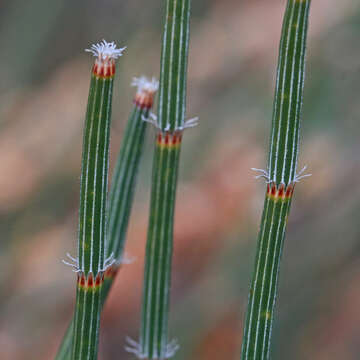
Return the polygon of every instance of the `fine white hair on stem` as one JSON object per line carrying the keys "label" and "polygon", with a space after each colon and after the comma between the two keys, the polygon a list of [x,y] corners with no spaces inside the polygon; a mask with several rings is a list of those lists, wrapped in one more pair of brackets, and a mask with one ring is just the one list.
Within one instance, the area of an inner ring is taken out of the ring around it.
{"label": "fine white hair on stem", "polygon": [[306,164],[299,172],[295,174],[294,182],[300,182],[298,181],[304,178],[312,176],[312,174],[304,174],[304,172],[307,168]]}
{"label": "fine white hair on stem", "polygon": [[114,253],[112,252],[109,257],[104,260],[103,269],[100,269],[100,271],[104,271],[105,273],[106,269],[107,269],[112,266],[112,265],[116,263],[116,260],[114,256]]}
{"label": "fine white hair on stem", "polygon": [[149,78],[145,76],[142,76],[138,77],[134,77],[131,84],[132,86],[137,87],[137,91],[138,93],[147,92],[154,93],[158,90],[159,82],[155,77]]}
{"label": "fine white hair on stem", "polygon": [[[259,173],[259,175],[257,175],[256,174],[255,179],[264,178],[266,181],[266,183],[270,183],[274,182],[275,184],[275,179],[270,179],[270,175],[269,174],[266,170],[262,169],[255,168],[251,168],[251,170],[252,170]],[[289,183],[298,182],[302,179],[308,177],[309,177],[313,174],[304,174],[304,172],[307,168],[307,166],[304,166],[299,172],[295,174],[294,179],[289,182]]]}
{"label": "fine white hair on stem", "polygon": [[159,128],[158,125],[157,121],[157,117],[154,113],[150,112],[148,117],[144,117],[146,116],[142,115],[142,120],[153,125],[154,127]]}
{"label": "fine white hair on stem", "polygon": [[196,117],[186,120],[183,127],[184,129],[194,127],[198,125],[199,121],[199,117]]}
{"label": "fine white hair on stem", "polygon": [[[130,337],[126,337],[127,346],[126,344],[125,346],[125,350],[130,353],[134,354],[138,359],[145,359],[149,358],[149,354],[146,354],[141,351],[141,347],[139,343],[135,341],[131,338]],[[174,356],[177,351],[180,347],[177,340],[173,339],[167,344],[164,350],[165,354],[161,359],[168,359]],[[152,359],[160,359],[160,354],[152,354]]]}
{"label": "fine white hair on stem", "polygon": [[72,262],[72,263],[65,260],[62,260],[63,263],[68,266],[72,267],[74,272],[81,272],[81,269],[79,267],[79,263],[78,258],[76,258],[72,257],[68,252],[66,255]]}
{"label": "fine white hair on stem", "polygon": [[263,178],[265,179],[267,183],[271,182],[270,177],[267,171],[263,169],[255,168],[251,168],[251,170],[257,172],[261,174],[255,176],[255,179]]}
{"label": "fine white hair on stem", "polygon": [[[197,126],[199,122],[199,117],[195,117],[185,121],[183,126],[179,126],[174,129],[176,131],[182,131],[188,128],[191,128]],[[148,117],[142,116],[142,120],[151,124],[157,128],[157,129],[161,130],[161,128],[158,123],[158,119],[156,115],[154,113],[150,112]],[[170,129],[170,124],[169,124],[165,127],[164,131],[169,131]]]}
{"label": "fine white hair on stem", "polygon": [[117,262],[118,265],[123,264],[132,264],[136,259],[136,257],[128,255],[126,252]]}
{"label": "fine white hair on stem", "polygon": [[180,347],[179,343],[178,343],[177,339],[172,339],[166,346],[166,352],[165,356],[166,358],[170,358],[174,356],[177,351]]}
{"label": "fine white hair on stem", "polygon": [[90,49],[85,49],[86,52],[89,52],[93,54],[93,56],[97,57],[101,60],[105,60],[114,59],[114,60],[121,56],[126,47],[121,48],[117,48],[117,45],[113,42],[107,42],[106,40],[102,40],[102,41],[96,44],[91,45]]}

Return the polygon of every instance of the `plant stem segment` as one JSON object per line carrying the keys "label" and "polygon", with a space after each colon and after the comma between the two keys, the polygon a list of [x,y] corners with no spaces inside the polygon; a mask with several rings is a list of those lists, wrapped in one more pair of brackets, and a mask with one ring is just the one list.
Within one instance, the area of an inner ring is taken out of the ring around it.
{"label": "plant stem segment", "polygon": [[185,123],[186,101],[186,88],[187,70],[188,54],[190,13],[191,0],[166,0],[166,14],[163,35],[160,75],[159,101],[158,112],[158,127],[165,131],[173,132],[184,128]]}
{"label": "plant stem segment", "polygon": [[158,116],[153,122],[157,129],[153,168],[151,197],[150,214],[146,252],[142,310],[142,319],[139,344],[128,338],[129,344],[126,349],[142,359],[167,359],[174,355],[178,347],[175,341],[168,341],[168,321],[170,290],[173,241],[173,231],[175,200],[181,142],[183,129],[187,127],[185,121],[187,64],[188,54],[190,11],[191,0],[166,0],[166,13],[162,47],[159,98]]}
{"label": "plant stem segment", "polygon": [[146,253],[146,258],[143,303],[141,333],[140,340],[141,352],[150,359],[164,359],[172,356],[177,347],[175,343],[168,343],[168,319],[173,239],[174,210],[180,151],[182,132],[168,133],[158,132],[156,140],[153,168],[153,176],[149,226]]}
{"label": "plant stem segment", "polygon": [[104,259],[105,253],[105,215],[107,191],[109,140],[113,81],[115,72],[115,59],[122,55],[122,49],[117,49],[114,43],[108,43],[104,40],[100,43],[92,46],[90,50],[96,58],[92,71],[90,87],[84,132],[80,194],[79,228],[78,241],[78,259],[71,258],[75,264],[68,264],[74,267],[77,274],[77,284],[75,318],[73,325],[74,333],[72,344],[72,360],[91,359],[95,360],[97,356],[101,294],[102,285],[104,280],[104,273],[108,264],[108,260]]}
{"label": "plant stem segment", "polygon": [[[108,241],[106,245],[105,252],[107,258],[114,258],[116,261],[105,269],[104,280],[102,287],[101,298],[101,307],[103,306],[120,266],[123,262],[123,254],[129,218],[133,201],[134,191],[136,183],[136,179],[144,143],[145,134],[147,123],[143,121],[143,117],[147,118],[153,102],[158,83],[155,79],[149,80],[143,77],[134,80],[133,85],[138,87],[134,100],[134,107],[128,121],[119,153],[113,176],[109,198],[107,229],[107,237]],[[71,359],[71,351],[73,334],[74,318],[73,318],[65,335],[55,360],[67,360]]]}
{"label": "plant stem segment", "polygon": [[154,78],[150,80],[145,77],[134,78],[133,85],[137,87],[137,91],[134,100],[134,107],[128,121],[125,131],[114,171],[109,197],[108,217],[107,228],[108,233],[106,251],[108,257],[113,256],[116,261],[109,267],[105,273],[104,286],[102,300],[102,305],[105,302],[119,268],[124,261],[124,249],[126,237],[135,189],[140,160],[143,152],[146,128],[148,124],[143,120],[148,118],[151,107],[152,109],[155,94],[158,88],[158,83]]}
{"label": "plant stem segment", "polygon": [[99,57],[95,62],[92,73],[84,133],[80,197],[79,228],[77,282],[77,288],[72,355],[72,360],[91,359],[97,359],[97,351],[99,327],[101,290],[104,279],[105,263],[105,216],[107,188],[109,139],[113,81],[115,70],[115,60],[107,57],[106,61]]}
{"label": "plant stem segment", "polygon": [[129,220],[133,200],[136,181],[140,160],[143,150],[147,122],[142,120],[149,118],[149,112],[153,105],[154,96],[159,84],[155,79],[149,80],[144,77],[134,79],[133,85],[138,87],[134,100],[134,107],[128,121],[122,141],[115,168],[109,196],[108,219],[108,240],[106,252],[110,257],[112,253],[117,261],[121,263]]}
{"label": "plant stem segment", "polygon": [[268,359],[270,354],[271,331],[278,285],[279,268],[286,226],[294,187],[296,182],[306,175],[296,174],[299,143],[299,130],[300,114],[302,103],[305,66],[305,53],[310,0],[289,0],[285,12],[281,38],[273,114],[271,138],[268,171],[262,171],[262,175],[268,182],[258,242],[255,267],[250,290],[242,348],[242,360]]}

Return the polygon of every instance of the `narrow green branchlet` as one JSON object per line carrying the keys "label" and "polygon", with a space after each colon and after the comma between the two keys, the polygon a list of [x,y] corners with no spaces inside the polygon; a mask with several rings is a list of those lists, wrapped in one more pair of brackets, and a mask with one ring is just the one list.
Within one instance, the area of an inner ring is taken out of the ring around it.
{"label": "narrow green branchlet", "polygon": [[168,321],[173,243],[173,232],[175,200],[182,135],[184,128],[195,126],[197,119],[185,121],[187,64],[188,54],[190,11],[190,0],[166,0],[166,10],[162,49],[160,79],[158,117],[153,115],[149,121],[156,127],[149,225],[147,239],[143,293],[141,326],[139,343],[129,338],[126,350],[134,354],[141,359],[166,359],[172,357],[178,348],[177,341],[168,341]]}
{"label": "narrow green branchlet", "polygon": [[148,120],[150,110],[153,106],[154,96],[158,88],[158,81],[154,78],[150,80],[145,77],[133,78],[132,85],[138,87],[134,99],[134,107],[130,116],[123,138],[115,168],[109,197],[108,220],[108,238],[106,251],[108,255],[113,254],[119,264],[121,263],[132,202],[138,169],[143,147],[147,122],[143,120]]}
{"label": "narrow green branchlet", "polygon": [[107,256],[113,256],[115,260],[114,264],[108,268],[105,274],[103,297],[103,303],[104,303],[120,265],[130,261],[124,257],[124,249],[129,220],[133,201],[137,175],[140,161],[144,146],[145,133],[150,112],[154,102],[154,97],[158,88],[158,82],[155,78],[149,79],[143,76],[138,78],[134,78],[132,83],[137,89],[134,99],[134,106],[127,125],[117,160],[112,181],[109,198],[108,217],[107,228],[108,234],[106,248],[106,252]]}
{"label": "narrow green branchlet", "polygon": [[[158,82],[155,78],[149,79],[143,76],[134,79],[132,83],[137,89],[134,99],[134,106],[129,118],[125,131],[114,172],[110,189],[107,213],[107,238],[105,250],[106,257],[116,260],[112,264],[108,266],[104,274],[104,281],[102,286],[101,299],[101,306],[103,306],[110,290],[116,275],[121,265],[130,261],[124,257],[124,247],[126,238],[126,234],[131,210],[139,165],[144,145],[144,141],[147,124],[143,119],[148,119],[150,111],[153,105],[154,97],[158,87]],[[65,335],[55,360],[70,360],[73,335],[73,328],[74,318],[73,318]]]}
{"label": "narrow green branchlet", "polygon": [[182,134],[177,132],[173,133],[164,133],[160,131],[157,135],[154,155],[150,212],[149,226],[147,239],[145,273],[144,278],[141,331],[139,345],[128,338],[129,346],[125,349],[136,354],[139,358],[154,359],[164,359],[172,356],[179,347],[175,341],[168,342],[168,320],[172,256],[174,211],[177,179]]}
{"label": "narrow green branchlet", "polygon": [[92,46],[89,50],[96,58],[92,71],[87,110],[84,130],[82,164],[80,192],[79,226],[78,243],[78,258],[72,258],[74,270],[77,274],[77,283],[75,317],[73,325],[74,335],[72,342],[72,352],[71,359],[76,360],[88,359],[97,360],[99,325],[101,306],[101,293],[105,271],[111,264],[112,258],[105,259],[105,218],[108,178],[108,162],[113,81],[115,73],[115,60],[122,55],[123,49],[117,49],[114,43],[108,43],[104,40],[100,43]]}
{"label": "narrow green branchlet", "polygon": [[71,360],[72,344],[74,333],[74,317],[72,317],[71,321],[63,337],[62,341],[55,357],[55,360]]}
{"label": "narrow green branchlet", "polygon": [[305,61],[306,43],[310,0],[288,0],[283,23],[280,45],[270,144],[268,170],[252,169],[261,172],[258,176],[267,179],[267,188],[259,235],[255,266],[249,297],[242,347],[242,360],[255,360],[268,359],[270,355],[271,334],[278,283],[279,269],[286,226],[295,184],[302,178],[310,175],[303,175],[305,168],[297,172],[299,141],[299,127],[302,103],[305,68]]}

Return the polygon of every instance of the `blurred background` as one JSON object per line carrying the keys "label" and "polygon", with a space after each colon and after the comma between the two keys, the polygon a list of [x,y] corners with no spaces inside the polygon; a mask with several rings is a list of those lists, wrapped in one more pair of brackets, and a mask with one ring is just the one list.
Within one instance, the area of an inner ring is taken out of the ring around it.
{"label": "blurred background", "polygon": [[[131,78],[142,74],[158,76],[163,8],[164,1],[81,0],[77,1],[5,0],[0,3],[0,217],[0,360],[53,359],[72,314],[75,297],[75,274],[60,262],[67,252],[76,253],[76,244],[82,133],[92,58],[83,50],[103,38],[127,47],[126,54],[119,60],[114,94],[111,160],[114,164],[134,92],[130,86]],[[173,261],[170,334],[179,340],[181,347],[175,359],[239,359],[244,316],[265,189],[262,180],[255,181],[250,167],[266,168],[278,45],[286,0],[194,0],[193,4],[188,87],[188,117],[199,116],[201,125],[185,133],[176,210],[175,251]],[[307,72],[302,120],[301,166],[307,164],[312,177],[303,180],[296,188],[284,249],[276,320],[273,331],[273,359],[351,360],[360,358],[360,231],[359,222],[360,200],[360,122],[360,3],[356,0],[315,0],[311,6]],[[138,338],[144,250],[146,235],[154,130],[149,130],[125,252],[136,258],[135,262],[122,268],[103,313],[99,360],[132,359],[124,350],[125,335]]]}

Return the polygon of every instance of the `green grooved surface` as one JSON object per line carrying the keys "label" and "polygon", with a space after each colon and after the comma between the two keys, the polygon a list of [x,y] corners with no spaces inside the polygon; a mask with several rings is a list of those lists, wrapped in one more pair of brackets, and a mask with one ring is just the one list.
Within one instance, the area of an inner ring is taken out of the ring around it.
{"label": "green grooved surface", "polygon": [[113,79],[106,79],[97,77],[92,74],[84,134],[81,181],[80,197],[79,230],[78,255],[80,268],[85,275],[92,271],[95,279],[98,272],[102,270],[104,261],[105,229],[105,217],[107,189],[110,121]]}
{"label": "green grooved surface", "polygon": [[[170,289],[171,267],[173,240],[173,228],[175,199],[180,150],[180,145],[171,145],[165,141],[161,144],[156,142],[153,167],[153,173],[149,225],[146,252],[142,310],[142,319],[139,344],[132,343],[128,350],[136,354],[139,358],[154,359],[164,359],[169,357],[176,351],[173,343],[169,344],[167,335]],[[163,136],[174,140],[173,136],[178,136],[184,127],[185,121],[187,64],[189,40],[190,0],[166,0],[166,14],[163,35],[160,74],[159,101],[157,125]]]}
{"label": "green grooved surface", "polygon": [[288,213],[290,208],[290,200],[277,201],[266,196],[264,207],[261,226],[258,241],[255,269],[251,286],[244,333],[243,340],[242,359],[268,359],[269,355],[272,323],[277,290],[278,274]]}
{"label": "green grooved surface", "polygon": [[295,180],[298,159],[300,114],[302,103],[304,81],[306,44],[307,30],[310,0],[299,1],[293,0],[289,0],[284,18],[280,45],[274,103],[268,171],[270,179],[278,185],[281,183],[287,185]]}
{"label": "green grooved surface", "polygon": [[140,108],[135,106],[130,117],[123,137],[121,146],[114,172],[109,196],[108,223],[107,229],[108,233],[106,248],[106,253],[109,257],[113,252],[116,259],[121,259],[123,252],[130,213],[133,201],[136,179],[140,160],[143,150],[144,141],[146,126],[146,122],[142,120],[142,116],[148,117],[149,110]]}
{"label": "green grooved surface", "polygon": [[162,359],[166,358],[166,350],[168,342],[168,337],[167,333],[168,321],[172,253],[173,243],[173,224],[175,201],[180,149],[180,145],[175,147],[167,146],[162,146],[157,144],[155,149],[153,171],[150,214],[146,253],[145,273],[143,293],[142,326],[141,324],[140,342],[141,354],[148,359]]}
{"label": "green grooved surface", "polygon": [[86,359],[97,360],[99,327],[101,304],[101,286],[89,291],[79,287],[77,289],[77,296],[75,315],[75,336],[73,340],[72,359],[75,360]]}
{"label": "green grooved surface", "polygon": [[[279,184],[292,185],[296,180],[296,173],[299,142],[299,123],[303,92],[306,40],[310,0],[289,0],[285,13],[281,37],[273,114],[269,160],[268,169],[269,181],[279,188]],[[283,200],[266,197],[259,235],[255,266],[249,298],[243,338],[242,353],[242,360],[257,360],[268,359],[270,355],[271,330],[276,299],[280,260],[288,215],[290,206],[290,200]]]}
{"label": "green grooved surface", "polygon": [[161,60],[159,97],[158,118],[158,126],[164,131],[173,131],[181,129],[184,125],[186,102],[186,80],[189,38],[189,32],[190,10],[191,0],[166,0],[166,17],[163,35],[163,40]]}
{"label": "green grooved surface", "polygon": [[[113,175],[109,197],[107,229],[107,243],[105,249],[106,257],[110,256],[113,252],[115,259],[121,260],[125,243],[126,235],[131,207],[132,206],[137,174],[144,145],[144,141],[147,123],[142,120],[142,116],[147,117],[150,110],[134,106],[126,127]],[[66,332],[56,357],[56,360],[71,360],[71,355],[72,340],[74,332],[73,329],[74,317],[71,322]],[[114,278],[105,278],[102,288],[101,295],[101,304],[103,305],[111,288]]]}
{"label": "green grooved surface", "polygon": [[[97,274],[103,271],[105,248],[105,217],[108,177],[109,134],[110,130],[111,107],[112,97],[113,78],[101,78],[92,74],[84,132],[81,181],[80,198],[79,227],[78,257],[80,270],[86,277],[92,272],[94,280]],[[72,356],[73,360],[89,359],[93,360],[97,359],[97,352],[100,314],[101,287],[91,292],[79,287],[77,289]]]}

